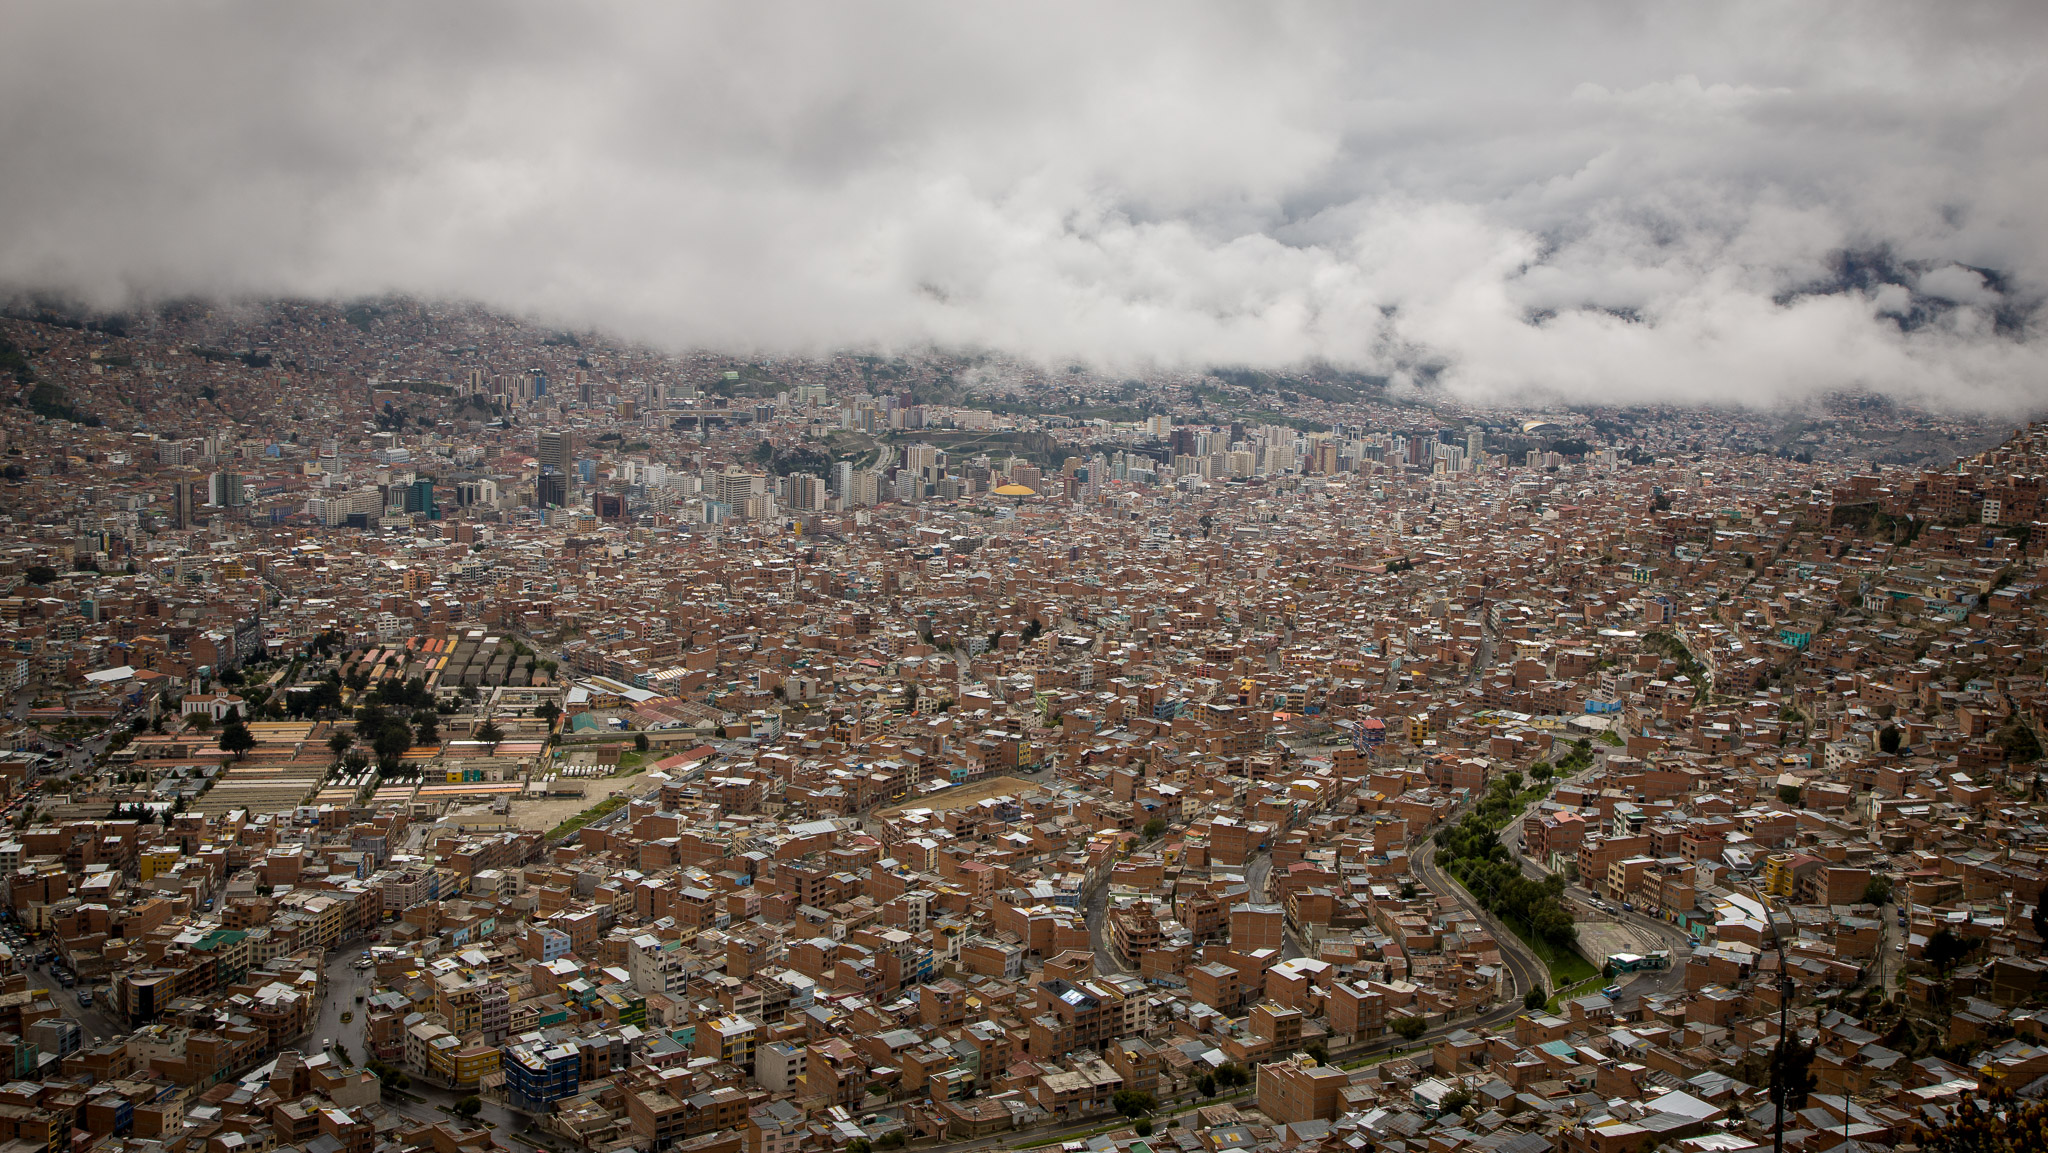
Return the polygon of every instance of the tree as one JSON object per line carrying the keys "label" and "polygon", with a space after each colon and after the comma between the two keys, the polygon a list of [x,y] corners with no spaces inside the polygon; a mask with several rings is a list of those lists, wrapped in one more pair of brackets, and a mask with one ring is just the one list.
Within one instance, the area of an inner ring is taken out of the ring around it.
{"label": "tree", "polygon": [[1994,1084],[1983,1094],[1966,1092],[1947,1110],[1944,1121],[1932,1128],[1914,1126],[1904,1139],[1916,1142],[1931,1153],[2011,1153],[2042,1148],[2048,1141],[2048,1101],[2019,1099],[2009,1087]]}
{"label": "tree", "polygon": [[1894,755],[1899,752],[1902,741],[1901,735],[1896,726],[1888,725],[1880,731],[1878,741],[1880,750],[1887,755]]}
{"label": "tree", "polygon": [[1326,1064],[1330,1061],[1327,1045],[1320,1041],[1316,1041],[1305,1047],[1304,1052],[1319,1064]]}
{"label": "tree", "polygon": [[193,728],[201,732],[210,731],[213,724],[213,719],[211,715],[205,712],[196,712],[189,715],[188,724]]}
{"label": "tree", "polygon": [[1451,1114],[1458,1113],[1471,1103],[1472,1097],[1468,1091],[1460,1089],[1446,1094],[1439,1102],[1439,1107],[1444,1113]]}
{"label": "tree", "polygon": [[1799,786],[1793,785],[1779,785],[1777,789],[1777,796],[1780,801],[1787,804],[1798,805],[1801,799],[1802,792]]}
{"label": "tree", "polygon": [[1162,817],[1152,817],[1142,828],[1147,841],[1157,839],[1165,830],[1168,824]]}
{"label": "tree", "polygon": [[473,1094],[460,1099],[453,1107],[453,1112],[465,1118],[474,1118],[481,1112],[482,1104],[479,1096]]}
{"label": "tree", "polygon": [[1223,1087],[1237,1087],[1249,1084],[1252,1076],[1243,1067],[1234,1062],[1227,1061],[1218,1067],[1215,1073],[1217,1084]]}
{"label": "tree", "polygon": [[1524,780],[1523,776],[1520,772],[1510,771],[1505,776],[1510,792],[1519,792]]}
{"label": "tree", "polygon": [[1217,1080],[1212,1074],[1204,1073],[1196,1080],[1196,1089],[1206,1098],[1213,1098],[1217,1092]]}
{"label": "tree", "polygon": [[241,759],[257,742],[246,725],[239,718],[228,722],[221,732],[217,742],[219,748],[234,755],[237,760]]}
{"label": "tree", "polygon": [[1405,1040],[1412,1041],[1420,1037],[1427,1029],[1426,1021],[1420,1016],[1409,1015],[1396,1018],[1390,1026],[1394,1032]]}
{"label": "tree", "polygon": [[552,700],[544,702],[535,709],[535,715],[541,719],[552,729],[562,712],[561,708]]}
{"label": "tree", "polygon": [[1136,1117],[1152,1111],[1156,1105],[1156,1099],[1152,1093],[1139,1090],[1124,1089],[1114,1092],[1112,1099],[1112,1106],[1118,1113],[1130,1117]]}
{"label": "tree", "polygon": [[1892,882],[1889,877],[1882,875],[1873,875],[1867,884],[1861,902],[1881,906],[1890,902],[1892,895]]}
{"label": "tree", "polygon": [[2016,715],[1998,731],[1993,741],[2006,752],[2008,761],[2017,764],[2031,763],[2040,759],[2043,751],[2038,737],[2030,726]]}
{"label": "tree", "polygon": [[1539,782],[1548,781],[1554,776],[1554,769],[1547,761],[1537,761],[1530,766],[1530,776]]}
{"label": "tree", "polygon": [[475,740],[494,745],[502,741],[504,734],[494,721],[486,720],[483,724],[477,727],[473,733]]}
{"label": "tree", "polygon": [[25,570],[24,575],[29,582],[39,585],[46,585],[55,580],[58,574],[53,567],[42,565],[35,565]]}
{"label": "tree", "polygon": [[1153,1122],[1148,1118],[1141,1117],[1136,1120],[1133,1126],[1134,1132],[1141,1137],[1149,1136],[1154,1130]]}
{"label": "tree", "polygon": [[1924,954],[1929,963],[1939,972],[1945,974],[1957,964],[1976,950],[1981,942],[1965,941],[1945,926],[1931,936],[1925,945]]}
{"label": "tree", "polygon": [[390,718],[373,738],[372,746],[380,771],[386,775],[392,774],[402,764],[405,753],[411,748],[414,733],[406,723],[395,718]]}
{"label": "tree", "polygon": [[1539,986],[1531,989],[1524,997],[1524,1005],[1526,1009],[1534,1010],[1542,1007],[1546,1001],[1545,991]]}
{"label": "tree", "polygon": [[1770,1096],[1772,1102],[1793,1113],[1806,1108],[1808,1096],[1817,1084],[1817,1077],[1811,1073],[1810,1068],[1814,1053],[1813,1048],[1791,1039],[1784,1047],[1782,1059],[1782,1076],[1772,1080]]}
{"label": "tree", "polygon": [[649,739],[644,731],[635,734],[633,743],[636,751],[643,753],[647,752],[650,746]]}

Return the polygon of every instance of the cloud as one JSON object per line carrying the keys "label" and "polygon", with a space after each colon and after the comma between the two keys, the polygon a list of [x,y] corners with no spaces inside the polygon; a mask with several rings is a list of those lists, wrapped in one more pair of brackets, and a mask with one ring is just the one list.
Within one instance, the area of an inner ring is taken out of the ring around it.
{"label": "cloud", "polygon": [[348,296],[388,292],[467,299],[671,345],[782,352],[943,344],[1123,370],[1322,361],[1407,378],[1423,373],[1471,398],[1781,403],[1844,387],[1993,412],[2040,407],[2048,386],[2037,326],[2048,275],[2043,12],[2029,4],[1922,6],[1872,1],[1815,5],[1454,4],[1415,9],[1325,5],[611,5],[44,5],[16,9],[0,98],[0,283],[70,293],[107,307],[180,294]]}

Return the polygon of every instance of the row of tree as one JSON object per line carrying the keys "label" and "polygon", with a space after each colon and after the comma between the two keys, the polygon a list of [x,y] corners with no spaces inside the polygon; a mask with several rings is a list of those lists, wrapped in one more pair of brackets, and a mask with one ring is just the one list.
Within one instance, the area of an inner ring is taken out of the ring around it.
{"label": "row of tree", "polygon": [[1567,947],[1577,936],[1573,920],[1560,901],[1566,886],[1563,877],[1552,874],[1539,881],[1527,878],[1499,840],[1499,831],[1522,808],[1518,790],[1522,780],[1520,773],[1510,773],[1491,782],[1476,806],[1457,824],[1436,833],[1437,862],[1456,879],[1491,913],[1524,925],[1532,935],[1555,947]]}

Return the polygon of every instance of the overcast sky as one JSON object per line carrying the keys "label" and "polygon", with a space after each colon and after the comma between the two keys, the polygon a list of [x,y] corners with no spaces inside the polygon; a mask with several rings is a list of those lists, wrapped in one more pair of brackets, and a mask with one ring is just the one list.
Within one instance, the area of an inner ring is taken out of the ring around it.
{"label": "overcast sky", "polygon": [[66,292],[106,307],[171,294],[350,296],[390,292],[467,300],[665,344],[764,353],[975,346],[1110,369],[1329,362],[1408,379],[1421,372],[1470,397],[1777,402],[1855,386],[1962,407],[2007,411],[2048,405],[2040,306],[2048,281],[2045,5],[1944,3],[1228,4],[517,4],[101,4],[10,4],[0,87],[0,284]]}

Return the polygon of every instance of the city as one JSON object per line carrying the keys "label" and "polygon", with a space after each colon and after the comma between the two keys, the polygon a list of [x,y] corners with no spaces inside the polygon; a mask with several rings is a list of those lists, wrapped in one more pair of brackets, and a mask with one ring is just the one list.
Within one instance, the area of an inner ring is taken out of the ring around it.
{"label": "city", "polygon": [[8,900],[0,931],[0,1153],[483,1153],[488,1150],[812,1153],[1048,1147],[1106,1153],[1369,1150],[1739,1153],[1919,1144],[1974,1095],[2048,1091],[2048,804],[2041,795],[2048,425],[1959,415],[1846,392],[1783,409],[1477,404],[1344,370],[1103,372],[982,353],[763,358],[673,352],[463,306],[380,299],[170,304],[118,314],[35,306],[0,315],[5,840]]}

